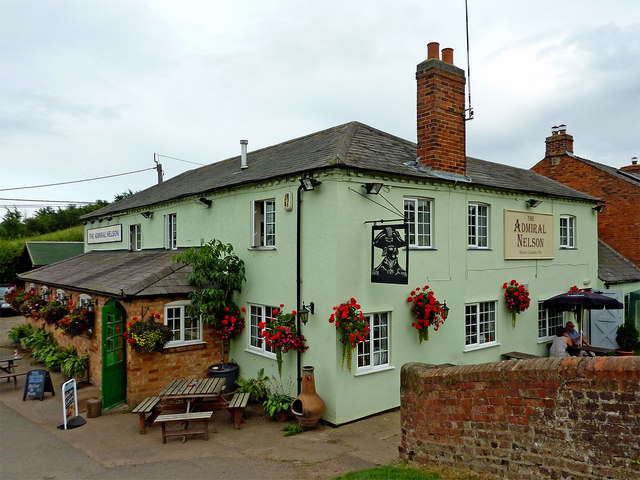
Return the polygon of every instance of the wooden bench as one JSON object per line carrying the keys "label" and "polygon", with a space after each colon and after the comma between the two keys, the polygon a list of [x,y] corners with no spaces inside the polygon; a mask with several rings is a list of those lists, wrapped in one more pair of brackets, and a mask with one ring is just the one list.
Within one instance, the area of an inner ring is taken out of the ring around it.
{"label": "wooden bench", "polygon": [[[161,398],[157,396],[145,398],[142,402],[133,409],[131,413],[139,415],[139,434],[146,434],[146,425],[153,422],[159,414],[161,409],[159,405]],[[145,416],[149,413],[149,417]]]}
{"label": "wooden bench", "polygon": [[205,412],[197,412],[160,415],[155,419],[154,423],[160,423],[162,427],[162,444],[166,443],[166,438],[170,436],[183,436],[183,444],[188,436],[203,434],[208,441],[208,423],[214,411],[207,411]]}
{"label": "wooden bench", "polygon": [[514,351],[512,352],[504,353],[500,356],[505,360],[514,359],[519,360],[524,359],[528,359],[543,358],[537,355],[535,355]]}
{"label": "wooden bench", "polygon": [[12,377],[15,385],[15,388],[17,388],[17,377],[22,376],[26,376],[29,372],[15,373],[16,372],[12,373],[4,374],[0,376],[0,380],[7,379],[10,384]]}
{"label": "wooden bench", "polygon": [[233,419],[234,423],[236,429],[241,429],[243,421],[243,414],[249,400],[250,393],[236,393],[229,402],[227,409],[231,415]]}

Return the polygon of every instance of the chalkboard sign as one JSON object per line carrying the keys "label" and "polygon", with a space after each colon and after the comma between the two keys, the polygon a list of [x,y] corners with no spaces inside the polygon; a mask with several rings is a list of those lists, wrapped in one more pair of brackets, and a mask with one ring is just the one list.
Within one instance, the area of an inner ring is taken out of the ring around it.
{"label": "chalkboard sign", "polygon": [[42,402],[45,392],[50,392],[54,397],[55,395],[51,378],[49,372],[45,370],[32,370],[28,372],[23,397],[23,401],[27,398],[39,398]]}

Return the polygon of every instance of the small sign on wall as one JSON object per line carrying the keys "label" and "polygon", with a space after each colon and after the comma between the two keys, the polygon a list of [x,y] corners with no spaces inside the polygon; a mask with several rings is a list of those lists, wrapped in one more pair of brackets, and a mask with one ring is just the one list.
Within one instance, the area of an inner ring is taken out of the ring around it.
{"label": "small sign on wall", "polygon": [[554,216],[550,214],[535,213],[522,211],[504,210],[504,260],[521,259],[554,259]]}
{"label": "small sign on wall", "polygon": [[90,244],[105,243],[114,242],[118,242],[122,241],[122,224],[108,226],[90,229],[87,230],[87,243]]}

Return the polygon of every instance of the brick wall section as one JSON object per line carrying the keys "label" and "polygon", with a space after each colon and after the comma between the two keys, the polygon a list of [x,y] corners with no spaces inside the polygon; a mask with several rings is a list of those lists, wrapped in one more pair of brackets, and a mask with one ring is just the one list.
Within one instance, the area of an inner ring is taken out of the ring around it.
{"label": "brick wall section", "polygon": [[[554,157],[558,164],[552,166],[552,159],[548,157],[531,168],[537,173],[606,201],[604,213],[598,214],[598,237],[607,244],[626,257],[636,265],[640,267],[640,210],[640,188],[632,184],[567,155]],[[581,239],[577,239],[579,249]]]}
{"label": "brick wall section", "polygon": [[572,357],[567,359],[545,358],[530,360],[517,360],[444,368],[417,363],[403,365],[401,377],[401,416],[402,438],[399,449],[401,459],[423,463],[435,463],[470,469],[502,478],[527,480],[550,479],[640,479],[640,455],[640,357],[608,357],[582,358]]}
{"label": "brick wall section", "polygon": [[443,62],[437,59],[429,59],[418,65],[416,74],[417,86],[417,138],[418,144],[417,155],[421,163],[436,170],[464,175],[466,166],[464,110],[465,106],[465,80],[464,71],[454,66]]}
{"label": "brick wall section", "polygon": [[[127,404],[134,406],[147,396],[155,395],[171,381],[178,378],[197,377],[208,377],[208,366],[221,361],[221,342],[213,336],[211,328],[203,325],[203,339],[206,343],[197,345],[165,349],[162,353],[157,352],[153,353],[141,352],[127,344],[126,351],[127,375]],[[91,295],[92,300],[98,299],[99,305],[92,335],[84,335],[73,337],[66,337],[52,325],[47,325],[42,321],[35,321],[29,317],[28,322],[39,327],[45,324],[45,328],[50,331],[61,347],[75,346],[79,355],[89,354],[89,382],[100,388],[102,383],[102,341],[101,308],[110,298]],[[134,316],[141,318],[142,314],[147,311],[160,314],[159,322],[164,322],[164,304],[182,298],[160,298],[138,299],[121,303],[126,312],[126,323],[130,322]],[[71,296],[74,304],[79,302],[79,293],[66,289],[66,294]],[[39,284],[36,290],[40,290]]]}

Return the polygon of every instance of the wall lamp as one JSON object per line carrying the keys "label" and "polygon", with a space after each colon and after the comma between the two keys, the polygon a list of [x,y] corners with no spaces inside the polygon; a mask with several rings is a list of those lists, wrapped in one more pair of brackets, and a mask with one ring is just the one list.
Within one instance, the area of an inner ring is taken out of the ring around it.
{"label": "wall lamp", "polygon": [[322,182],[319,181],[313,178],[307,177],[300,179],[300,182],[304,191],[311,191],[316,190],[314,189],[322,183]]}
{"label": "wall lamp", "polygon": [[603,213],[604,209],[605,209],[605,205],[603,204],[599,205],[596,206],[592,209],[598,213]]}
{"label": "wall lamp", "polygon": [[450,309],[449,308],[446,304],[446,299],[442,307],[442,316],[443,320],[446,320]]}
{"label": "wall lamp", "polygon": [[208,207],[210,207],[212,204],[212,200],[208,199],[204,197],[201,197],[197,199],[199,201]]}
{"label": "wall lamp", "polygon": [[309,313],[314,314],[314,302],[309,302],[311,303],[307,306],[303,303],[302,307],[299,311],[298,314],[300,321],[306,325],[309,319]]}
{"label": "wall lamp", "polygon": [[382,188],[383,184],[381,183],[367,183],[363,184],[363,186],[367,194],[375,195],[379,194],[381,188]]}
{"label": "wall lamp", "polygon": [[97,221],[100,223],[101,223],[105,220],[102,218],[101,218]]}
{"label": "wall lamp", "polygon": [[108,218],[107,216],[107,221],[110,221],[114,219],[112,218],[114,217],[110,216]]}
{"label": "wall lamp", "polygon": [[527,200],[525,202],[529,208],[535,208],[543,201],[535,199],[532,198]]}
{"label": "wall lamp", "polygon": [[153,212],[149,211],[144,211],[146,212],[141,212],[141,215],[145,218],[149,219],[153,214]]}

